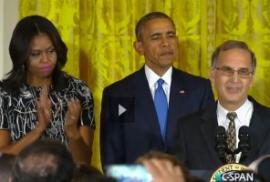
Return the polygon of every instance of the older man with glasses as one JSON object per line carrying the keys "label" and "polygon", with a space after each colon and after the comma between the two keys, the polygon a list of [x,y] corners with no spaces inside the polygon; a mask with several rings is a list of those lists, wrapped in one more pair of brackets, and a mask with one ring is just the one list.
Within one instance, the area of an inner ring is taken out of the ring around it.
{"label": "older man with glasses", "polygon": [[217,96],[217,100],[216,104],[208,107],[204,110],[182,118],[178,126],[178,134],[174,151],[178,158],[184,162],[189,169],[216,169],[220,166],[227,163],[237,163],[248,164],[260,156],[265,154],[270,153],[270,110],[256,101],[251,97],[247,95],[253,83],[256,65],[256,59],[255,55],[250,49],[247,44],[241,41],[230,40],[221,44],[213,53],[211,63],[210,78],[212,83],[216,90]]}

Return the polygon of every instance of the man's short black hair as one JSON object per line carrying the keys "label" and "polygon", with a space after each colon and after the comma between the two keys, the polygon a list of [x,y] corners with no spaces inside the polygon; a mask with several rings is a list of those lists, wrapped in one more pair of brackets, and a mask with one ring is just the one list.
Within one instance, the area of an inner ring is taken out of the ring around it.
{"label": "man's short black hair", "polygon": [[174,22],[171,17],[170,17],[166,14],[162,12],[151,12],[145,15],[137,22],[135,30],[136,38],[137,40],[141,40],[142,39],[142,35],[143,29],[146,23],[150,21],[151,20],[155,19],[159,19],[164,18],[169,20],[172,24],[175,30],[175,26]]}
{"label": "man's short black hair", "polygon": [[20,152],[16,159],[14,168],[12,172],[12,176],[13,182],[70,182],[72,178],[75,165],[71,155],[67,149],[66,146],[59,142],[46,140],[47,141],[38,141],[30,145]]}
{"label": "man's short black hair", "polygon": [[5,154],[0,153],[0,176],[1,182],[8,182],[8,181],[11,176],[11,171],[15,161],[15,156],[10,154]]}

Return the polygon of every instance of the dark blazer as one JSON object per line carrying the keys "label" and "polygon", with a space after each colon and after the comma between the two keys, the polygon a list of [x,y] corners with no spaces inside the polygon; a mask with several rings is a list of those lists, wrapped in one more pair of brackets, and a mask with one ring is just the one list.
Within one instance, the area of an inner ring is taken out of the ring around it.
{"label": "dark blazer", "polygon": [[[177,133],[176,146],[175,144],[174,152],[179,160],[183,161],[189,169],[197,169],[214,170],[224,164],[220,160],[216,151],[215,152],[216,139],[218,124],[216,111],[217,107],[217,103],[205,109],[203,112],[194,113],[181,119],[181,123],[178,121]],[[249,97],[249,99],[253,104],[254,108],[250,123],[249,130],[250,140],[251,144],[251,148],[248,153],[245,159],[240,158],[240,163],[247,165],[260,156],[265,154],[270,153],[270,109],[263,106],[256,102],[253,98]]]}
{"label": "dark blazer", "polygon": [[[179,118],[190,113],[200,110],[210,103],[214,103],[213,95],[209,80],[200,77],[194,76],[174,68],[173,67],[168,116],[166,134],[166,141],[163,142],[160,132],[159,125],[152,97],[145,73],[144,68],[115,83],[104,89],[103,94],[101,114],[101,154],[102,164],[105,165],[115,163],[132,163],[140,156],[151,150],[156,150],[166,152],[171,148],[175,137],[176,127],[176,123]],[[134,102],[134,108],[133,106],[134,115],[133,117],[120,122],[115,121],[112,116],[115,109],[111,108],[113,100],[112,98],[120,98],[133,98]]]}

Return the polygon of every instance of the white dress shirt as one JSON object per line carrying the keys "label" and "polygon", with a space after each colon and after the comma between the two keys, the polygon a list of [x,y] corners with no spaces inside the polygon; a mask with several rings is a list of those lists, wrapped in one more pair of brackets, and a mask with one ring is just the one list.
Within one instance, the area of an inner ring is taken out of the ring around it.
{"label": "white dress shirt", "polygon": [[[236,136],[236,149],[238,146],[239,140],[238,136],[240,127],[245,126],[249,127],[251,118],[253,111],[253,104],[247,99],[241,107],[234,111],[229,111],[226,109],[218,102],[217,107],[217,115],[218,125],[221,126],[223,126],[227,131],[228,126],[230,121],[229,120],[226,116],[228,112],[236,112],[237,116],[236,120],[235,118]],[[239,162],[241,155],[241,153],[240,153],[236,155],[236,162]]]}
{"label": "white dress shirt", "polygon": [[172,66],[166,71],[167,72],[160,77],[159,75],[158,75],[145,64],[145,71],[146,77],[148,82],[152,97],[154,99],[155,90],[156,90],[158,86],[157,82],[159,79],[163,79],[164,80],[163,89],[166,95],[167,100],[169,106],[169,100],[170,92],[172,72]]}

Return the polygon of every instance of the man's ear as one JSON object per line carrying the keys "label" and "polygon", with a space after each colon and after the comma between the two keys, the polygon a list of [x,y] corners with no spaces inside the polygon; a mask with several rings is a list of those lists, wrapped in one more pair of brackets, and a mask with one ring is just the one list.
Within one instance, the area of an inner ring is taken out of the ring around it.
{"label": "man's ear", "polygon": [[250,76],[252,76],[250,81],[249,84],[249,88],[251,88],[253,86],[254,82],[254,75],[254,74]]}
{"label": "man's ear", "polygon": [[213,85],[215,82],[215,76],[216,72],[215,74],[216,70],[214,68],[210,68],[209,73],[209,78]]}
{"label": "man's ear", "polygon": [[133,44],[133,45],[135,49],[140,55],[144,55],[144,51],[143,46],[141,41],[135,41]]}

